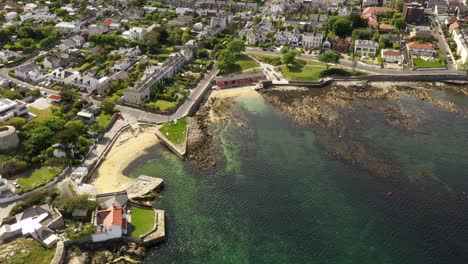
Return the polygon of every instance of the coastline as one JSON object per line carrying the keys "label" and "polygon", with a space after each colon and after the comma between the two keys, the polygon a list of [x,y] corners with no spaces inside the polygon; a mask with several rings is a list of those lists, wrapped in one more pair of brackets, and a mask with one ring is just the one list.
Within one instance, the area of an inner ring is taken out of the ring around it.
{"label": "coastline", "polygon": [[158,128],[154,127],[140,127],[135,129],[130,129],[121,134],[102,164],[99,167],[96,171],[97,175],[93,180],[91,184],[97,187],[100,193],[104,193],[120,191],[126,189],[137,180],[123,174],[123,172],[130,163],[147,153],[150,148],[159,143],[159,141],[153,132]]}

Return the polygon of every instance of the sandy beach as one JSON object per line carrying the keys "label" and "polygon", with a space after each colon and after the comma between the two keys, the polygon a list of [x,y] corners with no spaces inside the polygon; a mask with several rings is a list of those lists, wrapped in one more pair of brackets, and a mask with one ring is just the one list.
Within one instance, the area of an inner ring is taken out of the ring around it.
{"label": "sandy beach", "polygon": [[210,95],[210,98],[230,98],[237,97],[250,94],[255,93],[255,86],[245,86],[247,87],[233,88],[227,89],[213,90]]}
{"label": "sandy beach", "polygon": [[98,188],[101,193],[120,191],[125,189],[135,182],[135,179],[123,175],[123,170],[133,161],[142,155],[146,153],[147,149],[158,143],[158,140],[154,133],[157,127],[141,127],[134,130],[130,129],[121,134],[104,161],[100,166],[97,172],[98,174],[92,184]]}

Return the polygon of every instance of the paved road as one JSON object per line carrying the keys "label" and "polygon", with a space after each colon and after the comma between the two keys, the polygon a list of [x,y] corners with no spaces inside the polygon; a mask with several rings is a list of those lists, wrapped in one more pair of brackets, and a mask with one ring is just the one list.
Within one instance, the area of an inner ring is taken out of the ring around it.
{"label": "paved road", "polygon": [[[465,75],[465,73],[456,70],[452,68],[447,70],[418,71],[406,70],[402,71],[398,69],[381,68],[369,65],[362,64],[358,64],[355,69],[366,71],[377,74],[403,75],[417,75],[421,74],[428,75],[454,74]],[[282,56],[281,52],[276,51],[270,52],[272,51],[265,51],[260,48],[256,47],[247,47],[246,50],[247,53],[255,53],[269,55],[273,55]],[[299,58],[311,60],[317,60],[317,55],[300,54]],[[350,68],[353,66],[351,61],[347,60],[341,59],[339,65]]]}
{"label": "paved road", "polygon": [[188,97],[185,101],[177,110],[174,114],[170,115],[165,115],[146,112],[142,110],[120,105],[116,107],[122,112],[123,116],[127,119],[130,124],[133,124],[139,121],[154,123],[160,124],[172,120],[187,116],[195,103],[204,95],[207,89],[210,89],[210,84],[219,71],[216,69],[212,69],[212,71],[202,79],[196,87],[190,91],[190,93]]}
{"label": "paved road", "polygon": [[[440,23],[436,23],[436,19],[432,18],[434,17],[429,17],[429,19],[433,25],[436,25],[432,28],[434,28],[433,33],[437,40],[441,51],[443,52],[444,56],[447,56],[447,54],[450,54],[453,59],[453,55],[447,42],[444,35],[440,33],[443,32],[441,26],[440,28]],[[449,70],[456,70],[456,65],[452,63],[452,61],[451,60],[447,60],[448,62],[447,66]]]}

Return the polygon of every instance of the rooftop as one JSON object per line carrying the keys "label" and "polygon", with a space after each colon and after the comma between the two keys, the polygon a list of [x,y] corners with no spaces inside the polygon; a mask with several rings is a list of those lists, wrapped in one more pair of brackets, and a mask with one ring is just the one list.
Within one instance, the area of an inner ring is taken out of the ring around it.
{"label": "rooftop", "polygon": [[409,42],[411,43],[407,44],[409,48],[414,49],[421,49],[430,50],[434,50],[434,46],[432,44],[428,43],[422,43],[414,41],[415,42]]}

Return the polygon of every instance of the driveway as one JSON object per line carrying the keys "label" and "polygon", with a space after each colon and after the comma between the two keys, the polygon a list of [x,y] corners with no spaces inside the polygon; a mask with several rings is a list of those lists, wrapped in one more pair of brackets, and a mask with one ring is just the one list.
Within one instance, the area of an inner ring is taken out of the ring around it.
{"label": "driveway", "polygon": [[29,106],[33,107],[39,110],[43,110],[48,108],[52,105],[45,99],[46,98],[40,97],[32,103],[27,106]]}

